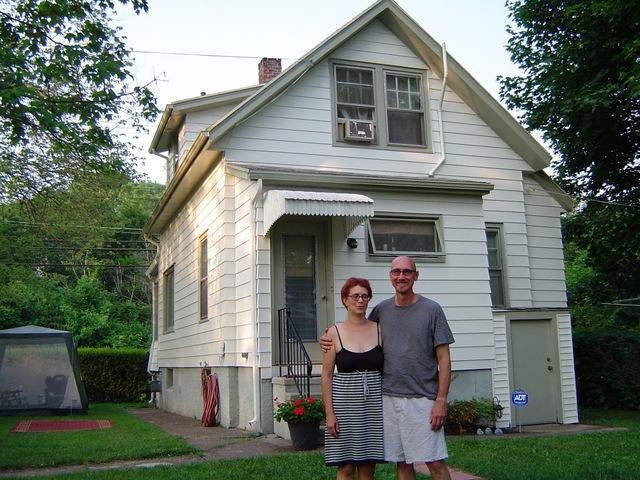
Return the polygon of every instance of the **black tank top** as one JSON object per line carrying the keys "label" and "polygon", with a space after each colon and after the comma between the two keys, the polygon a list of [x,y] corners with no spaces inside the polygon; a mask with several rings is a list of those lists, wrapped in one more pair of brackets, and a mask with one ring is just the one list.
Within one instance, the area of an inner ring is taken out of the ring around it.
{"label": "black tank top", "polygon": [[382,347],[380,343],[379,323],[377,326],[378,332],[378,345],[367,351],[359,353],[350,351],[344,348],[337,325],[335,326],[342,349],[336,353],[336,364],[338,372],[343,373],[362,371],[382,371],[384,360]]}

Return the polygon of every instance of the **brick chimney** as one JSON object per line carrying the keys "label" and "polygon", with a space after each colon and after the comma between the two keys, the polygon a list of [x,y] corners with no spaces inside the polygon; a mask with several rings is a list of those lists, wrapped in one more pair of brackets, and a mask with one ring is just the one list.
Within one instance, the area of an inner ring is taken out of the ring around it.
{"label": "brick chimney", "polygon": [[259,74],[259,83],[262,84],[266,83],[281,73],[282,69],[281,63],[281,59],[277,58],[265,58],[260,61],[258,66]]}

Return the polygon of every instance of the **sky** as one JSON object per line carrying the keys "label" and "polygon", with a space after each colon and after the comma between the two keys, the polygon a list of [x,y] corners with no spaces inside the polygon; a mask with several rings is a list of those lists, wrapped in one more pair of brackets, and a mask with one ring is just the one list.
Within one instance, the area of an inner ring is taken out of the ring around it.
{"label": "sky", "polygon": [[[136,16],[130,6],[119,9],[114,25],[121,27],[128,46],[134,50],[132,72],[138,85],[156,80],[151,86],[161,110],[169,103],[182,99],[258,84],[257,65],[261,57],[282,58],[284,69],[371,5],[372,0],[149,0],[149,12]],[[498,99],[499,85],[496,77],[518,74],[518,70],[511,62],[505,47],[508,37],[506,26],[509,22],[505,0],[396,0],[399,5],[439,43],[445,43],[448,55],[452,56],[494,96]],[[138,169],[153,181],[164,183],[166,178],[164,159],[146,153],[158,121],[147,124],[148,132],[135,141],[142,159]],[[177,52],[191,55],[170,55],[165,52]]]}

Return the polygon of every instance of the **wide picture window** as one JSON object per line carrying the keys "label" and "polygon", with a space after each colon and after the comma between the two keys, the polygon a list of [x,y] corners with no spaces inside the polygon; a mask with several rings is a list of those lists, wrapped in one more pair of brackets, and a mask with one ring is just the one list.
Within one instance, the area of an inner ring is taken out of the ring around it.
{"label": "wide picture window", "polygon": [[368,221],[369,245],[369,255],[374,256],[393,256],[402,254],[418,256],[438,256],[443,254],[437,219],[376,218]]}

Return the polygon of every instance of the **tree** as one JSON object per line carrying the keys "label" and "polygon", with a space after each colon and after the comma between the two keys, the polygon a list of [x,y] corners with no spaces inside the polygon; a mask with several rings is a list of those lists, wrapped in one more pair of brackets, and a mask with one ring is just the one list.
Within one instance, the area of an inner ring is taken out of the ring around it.
{"label": "tree", "polygon": [[520,76],[502,78],[500,95],[510,108],[521,112],[521,118],[528,128],[540,131],[560,157],[553,165],[557,179],[565,189],[575,195],[609,201],[637,201],[640,197],[640,37],[640,2],[636,0],[509,0],[507,4],[514,26],[507,28],[511,36],[507,46],[513,60],[525,73]]}
{"label": "tree", "polygon": [[[514,25],[508,28],[511,37],[507,46],[513,61],[524,71],[523,75],[501,79],[501,96],[510,108],[520,113],[520,118],[529,129],[540,130],[558,156],[552,164],[555,178],[567,192],[584,200],[575,212],[563,221],[568,274],[581,274],[567,280],[586,282],[581,286],[571,282],[569,293],[571,304],[582,312],[593,312],[584,324],[609,322],[611,315],[599,316],[600,307],[619,299],[640,297],[640,61],[640,2],[636,0],[508,0],[507,5]],[[638,324],[638,316],[629,309],[608,310],[614,317],[613,323],[619,326],[623,315],[627,324]]]}
{"label": "tree", "polygon": [[[153,119],[157,113],[154,96],[146,86],[133,85],[129,52],[119,34],[119,29],[109,26],[115,12],[113,0],[0,0],[0,162],[0,201],[31,199],[36,193],[63,188],[86,175],[100,175],[110,172],[132,173],[132,162],[128,147],[113,129],[125,125],[141,130],[141,119]],[[147,10],[147,0],[118,0],[123,4],[130,3],[137,14]]]}
{"label": "tree", "polygon": [[90,187],[84,181],[79,185],[73,183],[63,190],[38,194],[27,204],[37,212],[37,218],[25,210],[25,202],[0,204],[0,329],[32,324],[71,331],[79,344],[86,346],[147,347],[150,334],[150,285],[144,273],[156,251],[142,237],[142,227],[160,197],[164,186],[158,184],[129,182],[125,175],[93,176]]}

